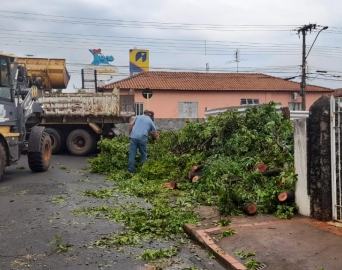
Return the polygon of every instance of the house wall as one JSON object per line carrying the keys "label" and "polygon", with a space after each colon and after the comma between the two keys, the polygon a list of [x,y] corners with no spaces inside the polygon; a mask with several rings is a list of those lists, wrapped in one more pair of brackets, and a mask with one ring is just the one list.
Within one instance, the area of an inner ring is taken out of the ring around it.
{"label": "house wall", "polygon": [[[241,99],[259,99],[259,103],[267,103],[271,101],[280,102],[282,105],[287,107],[289,102],[297,102],[301,103],[301,98],[298,92],[298,98],[295,100],[292,99],[292,92],[261,92],[241,91],[237,92],[229,91],[169,91],[165,90],[159,91],[153,91],[153,97],[147,100],[142,97],[142,90],[135,90],[135,102],[144,103],[144,108],[154,111],[155,115],[155,118],[178,118],[178,102],[198,102],[198,113],[197,118],[204,118],[204,113],[206,108],[208,109],[233,106],[240,106],[241,102]],[[306,98],[307,100],[307,109],[309,109],[313,102],[322,96],[322,93],[313,93],[307,92]],[[128,94],[127,90],[121,90],[121,94]]]}

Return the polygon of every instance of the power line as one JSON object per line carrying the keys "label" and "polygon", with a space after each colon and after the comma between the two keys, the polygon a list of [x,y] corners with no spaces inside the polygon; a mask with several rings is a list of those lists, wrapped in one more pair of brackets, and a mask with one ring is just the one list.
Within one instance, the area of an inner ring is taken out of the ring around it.
{"label": "power line", "polygon": [[[131,46],[136,43],[145,44],[144,46],[155,47],[163,47],[163,49],[171,49],[180,48],[195,51],[193,50],[198,50],[211,52],[215,51],[215,52],[228,49],[234,49],[237,47],[233,44],[238,44],[239,47],[244,49],[245,53],[261,52],[266,51],[270,54],[280,51],[289,53],[299,51],[301,47],[297,44],[281,44],[257,43],[229,42],[224,43],[221,41],[208,41],[204,43],[203,40],[185,40],[159,39],[145,38],[145,43],[140,38],[126,37],[106,37],[106,39],[101,39],[95,38],[90,35],[81,35],[79,36],[70,34],[70,37],[61,36],[61,33],[53,33],[59,35],[58,37],[51,35],[43,35],[47,32],[38,32],[44,34],[29,34],[31,33],[16,34],[14,30],[8,30],[0,29],[0,31],[11,31],[11,35],[1,35],[1,39],[3,42],[8,40],[23,41],[33,41],[37,42],[42,41],[54,41],[54,45],[57,40],[60,44],[64,43],[68,44],[74,41],[82,42],[83,45],[88,44],[108,45]],[[342,53],[342,48],[340,47],[318,46],[312,50],[315,53],[321,53],[325,54],[334,53]],[[156,40],[165,41],[165,43],[160,42],[156,43]],[[84,40],[84,36],[88,37],[86,41]],[[129,41],[122,39],[134,39]],[[24,31],[19,31],[17,32],[21,33]],[[185,44],[186,48],[183,48]],[[293,45],[293,48],[289,47]]]}
{"label": "power line", "polygon": [[[165,22],[142,21],[130,20],[125,20],[101,19],[85,17],[62,16],[58,15],[37,13],[21,12],[4,10],[0,10],[1,13],[5,13],[0,17],[4,18],[20,20],[31,20],[62,23],[87,25],[100,26],[123,27],[146,28],[171,29],[184,30],[200,30],[223,31],[288,31],[292,28],[297,26],[294,25],[230,25],[208,24],[177,23]],[[12,16],[7,14],[15,14]],[[21,15],[21,17],[17,15]]]}

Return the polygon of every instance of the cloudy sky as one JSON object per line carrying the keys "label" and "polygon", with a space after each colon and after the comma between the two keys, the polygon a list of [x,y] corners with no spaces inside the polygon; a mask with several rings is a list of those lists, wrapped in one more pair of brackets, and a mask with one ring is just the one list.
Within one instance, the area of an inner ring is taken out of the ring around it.
{"label": "cloudy sky", "polygon": [[[111,63],[118,68],[118,73],[112,80],[118,80],[129,76],[129,49],[137,48],[150,50],[150,70],[187,71],[204,71],[208,62],[210,72],[234,72],[263,73],[282,78],[296,77],[295,81],[299,81],[302,49],[302,36],[298,34],[298,29],[310,23],[317,24],[317,28],[306,36],[308,52],[322,26],[328,26],[328,30],[323,30],[317,38],[307,58],[308,70],[308,83],[333,88],[342,88],[342,20],[340,14],[342,3],[336,0],[294,0],[282,1],[260,0],[231,1],[225,0],[124,0],[44,0],[25,1],[21,0],[2,0],[0,10],[0,51],[20,56],[31,55],[36,57],[63,58],[67,59],[67,66],[72,78],[67,90],[69,92],[81,87],[81,69],[90,64],[93,58],[88,49],[101,48],[104,55],[112,55],[116,59]],[[327,73],[316,73],[317,69]]]}

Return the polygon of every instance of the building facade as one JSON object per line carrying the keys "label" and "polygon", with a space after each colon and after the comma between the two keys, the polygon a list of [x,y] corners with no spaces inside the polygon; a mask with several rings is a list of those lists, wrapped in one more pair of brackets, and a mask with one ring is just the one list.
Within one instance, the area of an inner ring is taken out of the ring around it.
{"label": "building facade", "polygon": [[[120,89],[121,94],[135,93],[136,111],[137,115],[141,114],[146,109],[154,111],[156,118],[204,118],[205,110],[216,108],[267,103],[271,101],[281,103],[283,107],[289,107],[290,110],[301,110],[302,100],[300,94],[300,84],[263,74],[235,73],[207,73],[185,72],[157,72],[149,71],[103,86],[99,91],[110,92],[115,86]],[[332,95],[333,89],[311,85],[307,85],[306,90],[306,107],[308,110],[314,102],[323,95]],[[147,100],[147,95],[142,93],[150,93]]]}

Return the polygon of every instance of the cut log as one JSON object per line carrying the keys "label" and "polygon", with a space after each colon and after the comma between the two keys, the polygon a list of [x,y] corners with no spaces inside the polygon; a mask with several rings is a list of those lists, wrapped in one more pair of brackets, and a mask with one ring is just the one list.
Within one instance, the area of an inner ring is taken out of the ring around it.
{"label": "cut log", "polygon": [[268,170],[264,172],[263,171],[263,175],[270,177],[279,175],[282,171],[283,173],[283,169],[281,168],[276,168],[278,169],[274,169]]}
{"label": "cut log", "polygon": [[204,165],[195,165],[197,166],[192,166],[192,167],[191,171],[194,172],[201,171],[199,170],[203,169]]}
{"label": "cut log", "polygon": [[164,183],[163,188],[177,189],[177,183],[175,182],[166,182],[168,183]]}
{"label": "cut log", "polygon": [[192,183],[196,182],[202,177],[198,175],[197,175],[195,176],[191,179],[191,181]]}
{"label": "cut log", "polygon": [[267,166],[263,163],[258,163],[254,166],[253,170],[256,171],[258,171],[262,173],[266,172],[267,170]]}
{"label": "cut log", "polygon": [[188,174],[189,181],[190,180],[191,180],[196,176],[202,177],[200,176],[202,176],[202,172],[194,172],[190,171]]}
{"label": "cut log", "polygon": [[287,191],[280,193],[278,196],[278,200],[281,202],[293,201],[295,196],[294,191]]}
{"label": "cut log", "polygon": [[257,211],[257,206],[253,203],[244,203],[241,208],[242,208],[243,212],[248,215],[254,215]]}

